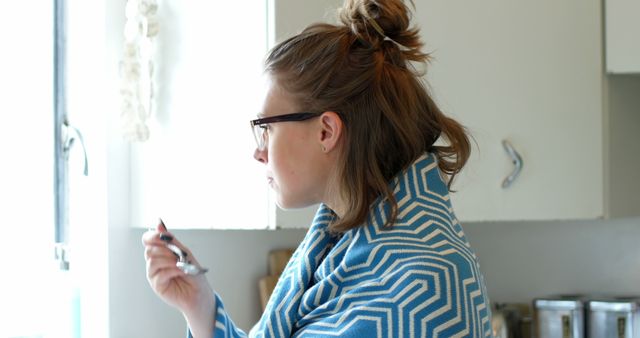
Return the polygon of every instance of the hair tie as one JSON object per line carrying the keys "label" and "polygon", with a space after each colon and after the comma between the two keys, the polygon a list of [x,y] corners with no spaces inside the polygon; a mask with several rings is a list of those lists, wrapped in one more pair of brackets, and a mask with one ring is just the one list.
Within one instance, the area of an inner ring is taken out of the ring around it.
{"label": "hair tie", "polygon": [[383,37],[383,41],[389,41],[393,43],[398,46],[401,51],[410,51],[411,49],[403,45],[388,37],[384,32],[384,31],[373,18],[367,17],[367,19],[372,27],[376,30],[378,34],[379,34]]}

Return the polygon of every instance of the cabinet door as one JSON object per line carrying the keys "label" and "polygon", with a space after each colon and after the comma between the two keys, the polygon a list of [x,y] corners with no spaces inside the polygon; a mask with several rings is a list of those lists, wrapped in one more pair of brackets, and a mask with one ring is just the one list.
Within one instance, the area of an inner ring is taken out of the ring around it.
{"label": "cabinet door", "polygon": [[268,0],[270,28],[270,41],[280,42],[300,32],[306,27],[311,24],[319,22],[326,22],[336,24],[337,10],[342,4],[344,0]]}
{"label": "cabinet door", "polygon": [[610,73],[640,73],[640,20],[637,19],[640,12],[640,0],[606,0],[605,15],[606,13],[606,55],[607,71]]}
{"label": "cabinet door", "polygon": [[[421,34],[434,58],[425,77],[441,109],[467,126],[474,140],[473,152],[468,164],[455,183],[452,198],[458,217],[463,221],[568,219],[601,217],[603,213],[603,117],[601,23],[601,6],[599,0],[531,1],[527,2],[502,0],[469,1],[453,0],[417,0],[414,22],[421,27]],[[501,184],[514,168],[502,145],[502,140],[508,140],[523,157],[524,168],[511,187],[504,189]]]}

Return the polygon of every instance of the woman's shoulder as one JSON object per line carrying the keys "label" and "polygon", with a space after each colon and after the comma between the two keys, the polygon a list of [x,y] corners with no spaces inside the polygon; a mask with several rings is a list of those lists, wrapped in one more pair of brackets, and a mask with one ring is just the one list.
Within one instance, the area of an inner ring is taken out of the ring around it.
{"label": "woman's shoulder", "polygon": [[432,153],[425,153],[418,158],[406,169],[396,176],[392,182],[393,194],[397,208],[397,212],[393,221],[387,222],[391,216],[392,204],[386,199],[381,199],[372,204],[366,223],[362,227],[363,231],[371,233],[371,236],[378,237],[412,240],[416,238],[423,239],[433,231],[455,232],[461,235],[462,230],[459,226],[450,199],[448,188],[439,169],[436,155]]}

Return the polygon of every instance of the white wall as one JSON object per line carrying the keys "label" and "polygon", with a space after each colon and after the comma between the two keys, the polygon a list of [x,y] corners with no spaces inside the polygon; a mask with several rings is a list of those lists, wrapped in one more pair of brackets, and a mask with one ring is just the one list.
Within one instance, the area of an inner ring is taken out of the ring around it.
{"label": "white wall", "polygon": [[466,233],[480,260],[481,270],[485,276],[489,293],[492,301],[529,302],[535,297],[561,293],[568,294],[582,293],[631,294],[640,295],[640,248],[637,244],[640,237],[640,218],[605,221],[536,222],[510,223],[477,223],[464,225]]}

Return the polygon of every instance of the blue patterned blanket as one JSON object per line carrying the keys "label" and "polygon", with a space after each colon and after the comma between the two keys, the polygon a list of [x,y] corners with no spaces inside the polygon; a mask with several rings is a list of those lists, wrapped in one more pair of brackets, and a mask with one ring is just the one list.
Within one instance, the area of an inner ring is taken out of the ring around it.
{"label": "blue patterned blanket", "polygon": [[[372,206],[367,223],[336,237],[327,228],[335,215],[327,206],[321,205],[307,234],[292,257],[275,288],[262,318],[250,332],[251,337],[491,337],[489,301],[477,260],[452,210],[447,187],[439,172],[435,155],[426,153],[406,171],[394,179],[394,193],[399,209],[398,218],[391,228],[383,227],[388,204],[381,201]],[[245,333],[236,327],[225,311],[222,300],[216,294],[217,308],[215,337],[246,337]]]}

